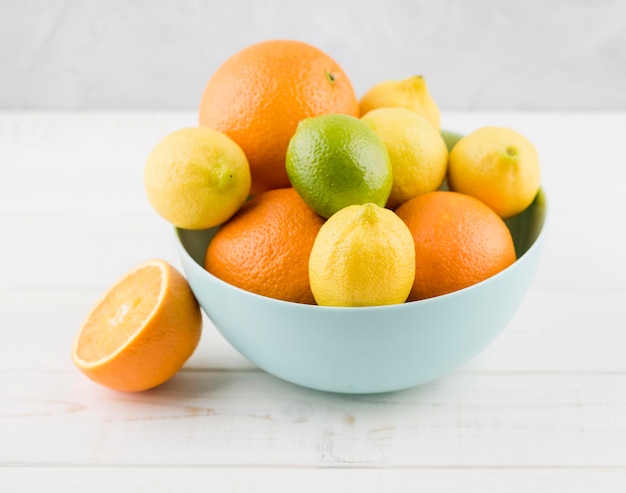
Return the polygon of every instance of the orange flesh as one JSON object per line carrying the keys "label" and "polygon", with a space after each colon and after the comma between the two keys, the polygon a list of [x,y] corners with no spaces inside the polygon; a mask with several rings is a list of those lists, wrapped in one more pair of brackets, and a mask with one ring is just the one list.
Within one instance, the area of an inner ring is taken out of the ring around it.
{"label": "orange flesh", "polygon": [[96,362],[110,356],[129,341],[145,324],[151,317],[159,302],[162,283],[162,273],[160,268],[156,266],[148,266],[132,273],[123,280],[110,291],[106,295],[90,315],[81,332],[76,349],[76,355],[85,362],[90,363]]}

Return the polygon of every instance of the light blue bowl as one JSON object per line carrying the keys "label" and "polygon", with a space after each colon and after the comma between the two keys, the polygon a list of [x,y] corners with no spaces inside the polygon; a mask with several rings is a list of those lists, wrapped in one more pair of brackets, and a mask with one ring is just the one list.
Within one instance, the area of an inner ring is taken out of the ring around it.
{"label": "light blue bowl", "polygon": [[544,226],[547,208],[544,193],[541,189],[532,205],[523,213],[507,221],[515,242],[519,260],[502,272],[480,283],[456,292],[430,299],[389,306],[352,308],[315,306],[281,301],[253,294],[228,284],[208,273],[202,266],[206,249],[217,228],[200,231],[176,230],[182,265],[192,289],[203,309],[215,326],[240,353],[267,372],[287,381],[318,390],[346,393],[375,393],[399,390],[419,385],[450,373],[480,353],[508,324],[521,304],[536,270],[544,241]]}

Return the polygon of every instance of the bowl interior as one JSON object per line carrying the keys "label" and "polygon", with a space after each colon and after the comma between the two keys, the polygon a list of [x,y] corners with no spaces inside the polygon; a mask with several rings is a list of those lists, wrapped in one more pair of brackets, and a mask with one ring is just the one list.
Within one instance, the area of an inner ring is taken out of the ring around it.
{"label": "bowl interior", "polygon": [[[544,190],[540,189],[532,204],[522,213],[506,220],[505,223],[510,231],[515,245],[516,253],[518,259],[529,250],[539,236],[543,228],[546,214],[546,198]],[[209,244],[219,227],[202,230],[187,230],[176,227],[176,233],[185,250],[193,260],[201,266],[204,264],[204,257]]]}

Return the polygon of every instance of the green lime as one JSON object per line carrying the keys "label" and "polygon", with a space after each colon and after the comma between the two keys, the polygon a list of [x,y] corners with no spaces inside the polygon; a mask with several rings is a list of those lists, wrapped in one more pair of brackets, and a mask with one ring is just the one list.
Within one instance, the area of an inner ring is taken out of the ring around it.
{"label": "green lime", "polygon": [[390,194],[393,181],[390,160],[384,143],[371,128],[357,118],[342,114],[329,114],[302,120],[290,141],[286,156],[286,169],[290,182],[308,206],[321,216],[327,218],[347,206],[373,203],[384,208]]}

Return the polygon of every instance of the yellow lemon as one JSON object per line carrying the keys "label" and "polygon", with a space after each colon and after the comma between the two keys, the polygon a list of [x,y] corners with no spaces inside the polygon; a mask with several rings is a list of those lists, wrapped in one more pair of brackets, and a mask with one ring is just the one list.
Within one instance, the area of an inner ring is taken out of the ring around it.
{"label": "yellow lemon", "polygon": [[451,190],[474,196],[489,206],[501,217],[505,219],[522,212],[531,204],[539,189],[541,178],[539,158],[536,150],[532,143],[515,130],[499,127],[483,127],[461,138],[450,152],[448,168],[448,184]]}
{"label": "yellow lemon", "polygon": [[251,180],[250,170],[246,156],[239,146],[223,133],[204,127],[191,127],[175,131],[163,138],[150,153],[144,169],[144,185],[150,203],[159,214],[175,226],[187,229],[205,229],[221,224],[230,218],[245,202],[250,192]]}
{"label": "yellow lemon", "polygon": [[309,259],[309,275],[312,292],[318,305],[333,306],[371,306],[403,303],[409,295],[415,277],[415,246],[413,238],[407,226],[394,212],[371,203],[361,205],[353,205],[343,208],[328,219],[317,234]]}
{"label": "yellow lemon", "polygon": [[402,80],[389,80],[378,83],[369,89],[364,95],[359,102],[360,110],[362,116],[375,109],[383,107],[402,107],[413,111],[423,116],[427,119],[438,129],[440,128],[440,111],[438,106],[429,91],[425,80],[423,76],[413,76]]}
{"label": "yellow lemon", "polygon": [[447,146],[439,131],[425,118],[414,112],[404,108],[380,108],[371,111],[362,117],[362,121],[372,128],[384,143],[389,155],[392,168],[393,184],[387,204],[387,208],[394,209],[412,198],[438,189],[444,181],[446,175],[448,156]]}

